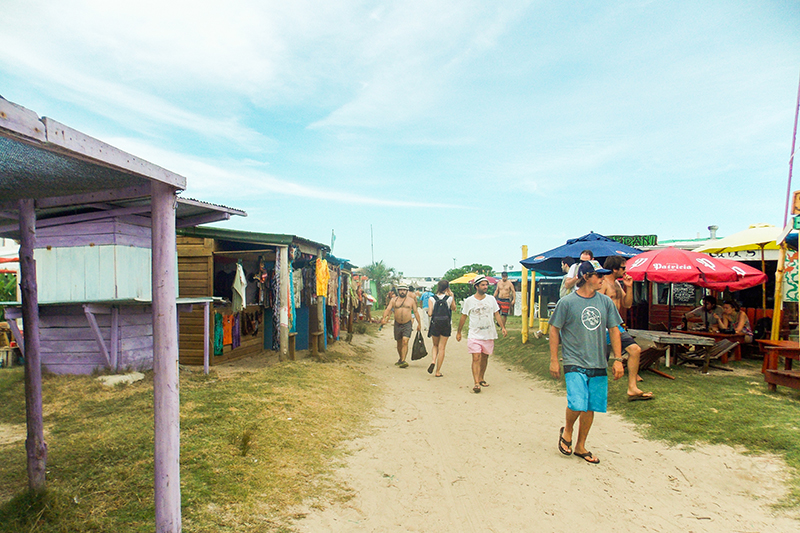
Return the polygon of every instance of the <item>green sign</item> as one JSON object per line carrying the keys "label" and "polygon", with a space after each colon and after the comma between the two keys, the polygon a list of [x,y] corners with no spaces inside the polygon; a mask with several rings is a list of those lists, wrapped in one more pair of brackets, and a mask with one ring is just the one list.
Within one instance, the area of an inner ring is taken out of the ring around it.
{"label": "green sign", "polygon": [[657,245],[657,235],[609,235],[608,237],[616,241],[631,247],[653,246]]}
{"label": "green sign", "polygon": [[800,230],[800,215],[797,215],[793,216],[793,229],[798,230]]}

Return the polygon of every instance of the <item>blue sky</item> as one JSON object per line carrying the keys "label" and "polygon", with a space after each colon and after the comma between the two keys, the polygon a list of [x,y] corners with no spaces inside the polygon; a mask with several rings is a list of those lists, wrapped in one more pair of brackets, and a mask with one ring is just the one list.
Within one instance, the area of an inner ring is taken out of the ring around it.
{"label": "blue sky", "polygon": [[661,239],[694,238],[715,223],[722,237],[756,223],[782,224],[800,63],[800,1],[735,2],[677,1],[538,2],[420,1],[151,1],[118,3],[93,0],[1,1],[4,27],[0,37],[0,96],[188,177],[187,196],[244,209],[250,216],[225,223],[223,227],[300,235],[326,244],[335,230],[334,253],[363,266],[371,261],[370,224],[374,235],[374,256],[407,275],[441,275],[455,264],[518,265],[524,243],[532,256],[590,231],[608,234],[657,234]]}

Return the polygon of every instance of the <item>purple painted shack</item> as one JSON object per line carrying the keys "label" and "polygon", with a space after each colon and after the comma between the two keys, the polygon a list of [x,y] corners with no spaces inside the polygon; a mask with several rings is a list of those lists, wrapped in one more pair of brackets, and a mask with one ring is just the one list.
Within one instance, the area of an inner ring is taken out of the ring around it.
{"label": "purple painted shack", "polygon": [[[153,338],[151,302],[151,221],[149,215],[150,199],[127,199],[77,207],[71,206],[65,210],[52,209],[42,214],[37,222],[37,239],[34,252],[38,285],[41,353],[42,366],[51,372],[62,374],[87,374],[97,370],[123,371],[152,369],[153,363]],[[245,215],[242,211],[178,197],[176,208],[176,227],[187,227],[196,223],[228,219],[232,214]],[[6,305],[6,315],[11,318],[20,317],[19,304]],[[188,310],[200,300],[179,300],[178,311]]]}

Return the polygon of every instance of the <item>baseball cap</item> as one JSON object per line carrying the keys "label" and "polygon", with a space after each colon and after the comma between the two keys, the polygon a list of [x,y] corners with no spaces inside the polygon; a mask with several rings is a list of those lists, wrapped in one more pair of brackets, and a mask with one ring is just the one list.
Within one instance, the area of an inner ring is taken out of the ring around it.
{"label": "baseball cap", "polygon": [[612,271],[608,269],[601,268],[599,262],[595,260],[585,261],[581,263],[578,269],[578,277],[581,278],[587,274],[596,273],[604,275],[612,273]]}

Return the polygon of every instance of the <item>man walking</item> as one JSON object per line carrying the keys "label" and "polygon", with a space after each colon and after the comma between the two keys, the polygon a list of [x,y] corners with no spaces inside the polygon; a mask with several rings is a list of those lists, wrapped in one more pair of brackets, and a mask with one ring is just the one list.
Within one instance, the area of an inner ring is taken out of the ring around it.
{"label": "man walking", "polygon": [[504,327],[506,323],[507,317],[513,308],[516,294],[513,284],[508,278],[508,273],[504,271],[501,275],[501,280],[497,282],[494,293],[497,302],[500,309],[500,320],[499,324]]}
{"label": "man walking", "polygon": [[[604,283],[599,292],[611,298],[621,316],[633,303],[633,280],[626,272],[626,259],[619,256],[609,256],[604,263],[604,269],[611,271],[605,275]],[[638,388],[637,383],[639,378],[638,373],[641,349],[630,334],[620,325],[619,327],[622,351],[628,354],[627,368],[628,372],[628,401],[649,400],[653,398],[652,392],[645,393]],[[624,289],[620,284],[620,279],[624,285]]]}
{"label": "man walking", "polygon": [[[609,333],[614,359],[612,371],[615,379],[619,379],[624,373],[622,362],[619,326],[622,322],[618,312],[611,299],[598,292],[604,282],[603,276],[610,271],[603,269],[596,270],[591,262],[585,261],[578,268],[578,290],[559,300],[550,319],[550,373],[555,380],[561,376],[558,355],[559,340],[562,345],[562,353],[567,396],[566,422],[560,431],[558,449],[564,455],[575,455],[592,464],[597,464],[600,460],[584,447],[593,422],[595,412],[606,412],[608,392],[606,345],[606,329]],[[577,439],[573,449],[574,424],[579,421]]]}
{"label": "man walking", "polygon": [[394,311],[394,337],[396,341],[399,360],[394,364],[402,368],[407,368],[409,365],[406,361],[409,340],[412,332],[412,318],[416,315],[417,323],[417,330],[421,332],[421,321],[415,298],[408,295],[408,285],[399,285],[397,288],[397,295],[390,300],[383,315],[381,322],[381,327],[386,324],[389,314]]}
{"label": "man walking", "polygon": [[462,330],[468,315],[470,320],[468,334],[467,348],[472,357],[472,372],[474,380],[473,392],[480,393],[482,387],[489,387],[485,379],[485,373],[488,363],[488,357],[493,353],[494,341],[498,336],[495,326],[494,320],[501,324],[502,335],[507,336],[506,328],[500,321],[500,309],[494,297],[487,294],[489,283],[485,276],[479,275],[473,282],[476,293],[462,302],[462,313],[458,327],[456,339],[460,343],[462,336]]}
{"label": "man walking", "polygon": [[422,309],[421,315],[423,319],[423,331],[427,331],[430,326],[430,318],[428,312],[428,302],[430,298],[434,294],[430,288],[426,288],[424,292],[423,291],[419,298],[420,302],[420,309]]}

